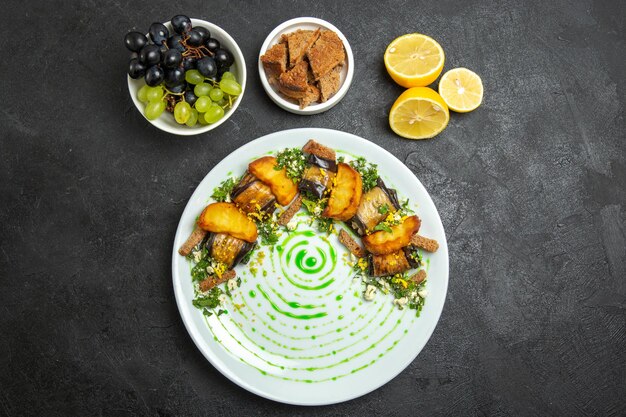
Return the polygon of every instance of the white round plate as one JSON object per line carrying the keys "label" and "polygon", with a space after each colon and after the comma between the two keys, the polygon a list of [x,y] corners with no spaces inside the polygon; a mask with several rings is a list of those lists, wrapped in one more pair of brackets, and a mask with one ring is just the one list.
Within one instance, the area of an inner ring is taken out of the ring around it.
{"label": "white round plate", "polygon": [[[347,39],[340,30],[330,23],[321,19],[310,17],[302,17],[289,20],[276,27],[268,36],[265,40],[261,48],[258,59],[258,65],[259,75],[264,89],[271,99],[280,107],[292,113],[303,115],[311,115],[320,113],[330,109],[334,106],[344,97],[348,90],[352,81],[354,73],[354,58],[352,50]],[[335,31],[343,43],[346,53],[346,61],[341,70],[340,77],[340,88],[330,99],[323,103],[312,103],[308,106],[302,109],[297,105],[283,97],[278,91],[277,87],[271,85],[265,73],[265,70],[261,61],[261,57],[270,47],[279,42],[280,38],[283,34],[293,32],[299,29],[306,30],[316,30],[319,28]]]}
{"label": "white round plate", "polygon": [[[177,304],[184,323],[195,344],[213,366],[232,381],[251,392],[279,402],[301,405],[321,405],[342,402],[365,394],[383,385],[397,375],[415,359],[430,337],[442,312],[448,286],[448,252],[443,226],[434,204],[426,190],[408,168],[386,150],[358,136],[329,129],[305,128],[273,133],[252,141],[232,153],[215,166],[200,183],[187,204],[177,229],[172,255],[173,283]],[[245,171],[249,162],[257,157],[289,147],[301,147],[311,138],[336,149],[339,156],[362,156],[378,165],[379,172],[389,187],[396,188],[400,198],[408,198],[422,222],[420,234],[436,239],[440,244],[439,250],[432,254],[424,253],[424,264],[428,269],[426,302],[420,316],[416,317],[415,310],[400,310],[393,305],[393,296],[379,293],[372,302],[364,301],[361,295],[363,286],[344,261],[347,251],[332,234],[326,241],[324,234],[305,232],[316,228],[307,224],[306,217],[295,217],[301,221],[295,232],[283,234],[275,250],[262,249],[265,257],[259,266],[256,253],[252,260],[257,271],[254,277],[248,264],[235,268],[243,283],[226,302],[227,315],[206,317],[191,304],[194,294],[189,261],[176,252],[193,229],[196,218],[210,201],[212,190],[229,175],[239,175]],[[302,272],[302,264],[310,272],[321,266],[320,270],[307,275]],[[337,258],[333,267],[333,252]]]}
{"label": "white round plate", "polygon": [[[130,95],[137,109],[148,122],[159,129],[169,133],[184,136],[190,136],[208,132],[216,128],[225,122],[236,110],[243,98],[245,92],[246,80],[247,76],[244,56],[235,40],[223,29],[213,23],[199,19],[191,18],[192,27],[205,27],[210,31],[211,37],[219,41],[221,46],[227,49],[233,54],[234,62],[230,69],[243,89],[241,93],[234,102],[232,107],[226,111],[223,117],[215,123],[206,125],[202,125],[199,123],[193,127],[178,124],[171,113],[165,112],[155,120],[149,120],[145,115],[144,109],[146,105],[140,101],[137,97],[138,90],[146,84],[143,78],[133,79],[129,76],[127,76],[128,87]],[[173,29],[169,21],[163,23],[171,33]]]}

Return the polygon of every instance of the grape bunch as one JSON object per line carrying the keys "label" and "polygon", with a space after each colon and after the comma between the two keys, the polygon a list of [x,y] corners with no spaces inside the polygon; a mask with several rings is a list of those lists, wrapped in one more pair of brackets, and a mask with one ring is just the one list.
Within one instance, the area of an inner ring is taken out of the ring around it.
{"label": "grape bunch", "polygon": [[190,18],[181,14],[171,18],[172,34],[164,24],[156,22],[149,27],[148,36],[136,31],[127,33],[124,39],[125,46],[132,52],[128,72],[129,76],[134,79],[144,78],[146,84],[138,90],[138,99],[145,104],[145,116],[150,120],[155,120],[165,111],[173,113],[176,122],[192,127],[199,123],[203,125],[215,123],[223,117],[225,110],[229,109],[243,90],[230,69],[234,62],[233,54],[226,48],[222,48],[218,40],[212,38],[208,29],[198,26],[193,28]]}

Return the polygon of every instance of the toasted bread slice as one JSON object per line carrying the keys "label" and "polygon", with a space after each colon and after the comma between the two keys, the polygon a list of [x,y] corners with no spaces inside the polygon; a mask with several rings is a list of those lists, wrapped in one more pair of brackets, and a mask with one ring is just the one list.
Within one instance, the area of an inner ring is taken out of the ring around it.
{"label": "toasted bread slice", "polygon": [[279,91],[288,97],[298,99],[303,98],[307,95],[308,91],[307,75],[308,65],[306,61],[302,61],[290,70],[281,74],[280,73],[278,87],[279,85]]}
{"label": "toasted bread slice", "polygon": [[320,92],[320,96],[321,102],[325,102],[329,99],[339,90],[340,86],[340,77],[341,65],[337,65],[336,67],[327,74],[320,78],[318,84]]}
{"label": "toasted bread slice", "polygon": [[343,63],[345,59],[345,52],[343,43],[336,33],[332,31],[323,31],[320,35],[316,42],[306,53],[308,59],[316,81],[327,74],[337,66]]}
{"label": "toasted bread slice", "polygon": [[336,159],[336,154],[334,150],[318,143],[314,139],[310,139],[304,146],[302,149],[303,152],[315,155],[321,158],[333,161],[337,160]]}
{"label": "toasted bread slice", "polygon": [[416,233],[412,236],[411,240],[411,244],[428,252],[435,252],[439,248],[439,244],[436,240],[424,237]]}
{"label": "toasted bread slice", "polygon": [[320,28],[315,31],[311,30],[298,30],[289,34],[286,36],[289,54],[289,67],[291,68],[301,61],[308,50],[320,36]]}
{"label": "toasted bread slice", "polygon": [[342,228],[338,235],[339,240],[352,254],[358,258],[362,258],[366,255],[365,250]]}
{"label": "toasted bread slice", "polygon": [[214,275],[209,276],[199,283],[199,287],[200,291],[204,292],[208,291],[212,288],[225,282],[236,277],[236,272],[233,270],[229,270],[224,272],[221,277]]}
{"label": "toasted bread slice", "polygon": [[190,254],[193,248],[197,245],[204,239],[208,232],[196,225],[192,233],[184,243],[179,249],[179,255],[186,256]]}
{"label": "toasted bread slice", "polygon": [[287,69],[287,46],[283,43],[279,43],[267,50],[265,54],[261,56],[261,61],[269,78],[276,78]]}
{"label": "toasted bread slice", "polygon": [[417,284],[419,284],[424,281],[427,277],[427,272],[423,269],[422,269],[413,274],[409,279],[409,281],[411,281]]}
{"label": "toasted bread slice", "polygon": [[302,196],[298,195],[288,208],[278,217],[278,224],[282,226],[286,226],[290,222],[293,217],[300,209],[302,205]]}
{"label": "toasted bread slice", "polygon": [[308,89],[306,96],[300,99],[299,100],[299,104],[301,109],[305,108],[306,107],[313,102],[317,102],[320,98],[320,90],[314,85],[310,85],[309,84]]}

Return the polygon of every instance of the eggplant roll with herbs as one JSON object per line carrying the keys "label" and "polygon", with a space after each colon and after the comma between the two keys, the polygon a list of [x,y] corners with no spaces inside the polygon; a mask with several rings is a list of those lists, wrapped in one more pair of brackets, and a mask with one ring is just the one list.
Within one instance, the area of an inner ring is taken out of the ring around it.
{"label": "eggplant roll with herbs", "polygon": [[413,246],[409,246],[395,252],[384,255],[376,255],[370,254],[369,263],[369,274],[376,277],[393,275],[401,273],[413,268],[418,268],[421,264],[417,250]]}
{"label": "eggplant roll with herbs", "polygon": [[390,214],[400,209],[400,206],[396,191],[393,189],[387,188],[381,178],[378,177],[376,186],[363,195],[359,204],[356,214],[348,223],[356,233],[362,236],[372,232],[375,227]]}
{"label": "eggplant roll with herbs", "polygon": [[242,210],[247,213],[266,212],[270,213],[274,211],[275,207],[276,199],[269,186],[265,184],[247,171],[239,182],[233,189],[230,196],[232,201]]}
{"label": "eggplant roll with herbs", "polygon": [[318,143],[311,139],[302,149],[304,152],[309,154],[307,161],[308,165],[304,172],[298,188],[301,193],[311,195],[318,199],[323,198],[328,190],[337,171],[337,164],[335,151]]}
{"label": "eggplant roll with herbs", "polygon": [[227,269],[232,269],[254,248],[255,244],[236,238],[224,233],[209,233],[204,243],[209,255],[214,259],[226,265]]}

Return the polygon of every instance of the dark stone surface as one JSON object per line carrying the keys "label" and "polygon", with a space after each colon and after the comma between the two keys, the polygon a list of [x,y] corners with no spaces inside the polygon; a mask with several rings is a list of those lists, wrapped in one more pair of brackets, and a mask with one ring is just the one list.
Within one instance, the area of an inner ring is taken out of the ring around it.
{"label": "dark stone surface", "polygon": [[[168,1],[122,3],[113,0],[101,2],[11,2],[3,5],[0,111],[0,416],[112,415],[116,416],[233,415],[371,415],[388,416],[437,415],[622,416],[626,414],[626,241],[624,229],[626,192],[624,3],[615,1],[545,2],[426,1],[394,3],[295,1],[291,3]],[[450,287],[445,309],[434,335],[418,358],[394,380],[367,396],[342,404],[320,408],[290,407],[259,398],[228,381],[201,356],[183,327],[174,301],[170,270],[170,254],[175,228],[185,204],[198,182],[222,158],[251,139],[278,130],[308,126],[334,128],[363,136],[388,149],[409,166],[429,190],[442,215],[451,254]],[[142,30],[179,12],[216,22],[232,34],[244,51],[250,78],[239,112],[214,133],[190,138],[176,137],[157,130],[143,120],[128,96],[124,71],[128,57],[121,40],[126,30]],[[326,114],[301,118],[278,109],[263,92],[256,70],[256,58],[263,39],[279,23],[304,14],[332,21],[350,39],[357,61],[353,86],[342,102]],[[482,75],[486,93],[481,109],[466,115],[454,115],[447,130],[434,140],[414,142],[395,137],[387,126],[388,109],[402,90],[387,77],[382,62],[383,49],[394,37],[415,30],[439,39],[447,54],[446,69],[464,65]]]}

